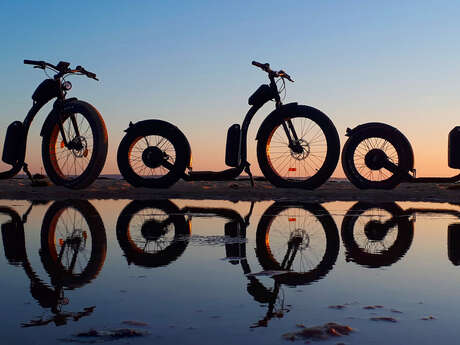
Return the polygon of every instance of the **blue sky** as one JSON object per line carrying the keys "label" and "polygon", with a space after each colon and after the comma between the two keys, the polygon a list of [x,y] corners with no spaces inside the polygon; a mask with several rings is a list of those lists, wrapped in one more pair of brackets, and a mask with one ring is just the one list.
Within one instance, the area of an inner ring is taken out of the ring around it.
{"label": "blue sky", "polygon": [[[450,129],[460,123],[460,101],[457,95],[460,89],[460,25],[460,3],[455,1],[234,1],[230,2],[212,1],[49,1],[45,2],[1,1],[0,6],[0,28],[2,49],[0,71],[3,81],[0,94],[2,113],[0,120],[0,139],[2,143],[7,125],[15,119],[22,119],[31,103],[30,96],[43,77],[43,73],[21,64],[23,59],[42,59],[52,62],[62,60],[81,65],[99,75],[100,83],[79,76],[71,79],[74,85],[71,95],[88,101],[97,107],[105,119],[109,134],[109,154],[105,173],[116,173],[116,149],[128,122],[151,118],[160,118],[170,121],[183,130],[192,145],[194,169],[219,169],[224,167],[225,133],[230,124],[241,122],[248,108],[247,98],[266,78],[262,72],[249,64],[253,60],[270,63],[273,68],[286,70],[297,82],[288,86],[286,101],[293,101],[314,106],[328,114],[336,126],[343,146],[345,129],[369,121],[380,121],[395,125],[407,136],[414,146],[417,170],[431,174],[453,174],[447,168],[447,135]],[[33,171],[41,168],[39,130],[47,112],[45,108],[36,119],[30,133],[28,155]],[[257,167],[254,137],[258,126],[274,105],[268,103],[256,117],[249,134],[249,160]],[[342,175],[340,166],[334,175]]]}

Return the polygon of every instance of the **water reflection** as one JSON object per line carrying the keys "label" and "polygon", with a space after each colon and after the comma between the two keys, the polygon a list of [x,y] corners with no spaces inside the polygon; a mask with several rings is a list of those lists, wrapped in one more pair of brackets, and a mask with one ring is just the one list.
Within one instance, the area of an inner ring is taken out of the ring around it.
{"label": "water reflection", "polygon": [[267,327],[268,321],[275,317],[280,319],[290,309],[284,300],[284,295],[281,289],[283,284],[290,286],[308,285],[324,277],[333,267],[337,259],[339,251],[339,238],[337,226],[327,210],[319,204],[299,203],[275,202],[263,214],[258,224],[256,236],[256,253],[260,264],[265,271],[273,271],[271,275],[274,280],[274,286],[270,288],[265,287],[256,277],[262,273],[251,274],[249,267],[246,262],[242,262],[244,271],[249,281],[246,289],[259,303],[268,303],[268,309],[264,318],[250,327]]}
{"label": "water reflection", "polygon": [[133,201],[126,206],[122,211],[118,219],[116,227],[117,239],[122,249],[129,264],[133,263],[140,266],[147,267],[155,267],[164,266],[176,260],[185,250],[188,244],[188,237],[191,231],[190,227],[190,223],[186,221],[184,215],[179,212],[179,208],[172,202],[168,200],[161,200],[159,201]]}
{"label": "water reflection", "polygon": [[302,285],[309,284],[323,277],[333,266],[336,261],[339,251],[339,238],[337,226],[327,210],[319,204],[295,203],[274,203],[263,214],[259,223],[256,236],[257,245],[256,252],[261,266],[266,270],[281,271],[273,277],[281,283],[289,285]]}
{"label": "water reflection", "polygon": [[[409,208],[405,210],[395,203],[380,203],[358,202],[348,210],[343,220],[341,231],[342,239],[346,252],[346,260],[355,262],[360,265],[371,268],[390,266],[400,260],[407,252],[411,246],[414,234],[414,226],[417,214],[440,215],[449,215],[460,219],[460,212],[452,209],[432,208]],[[448,226],[448,234],[447,243],[449,260],[455,265],[460,265],[460,223],[453,223]]]}
{"label": "water reflection", "polygon": [[99,274],[105,260],[107,243],[104,226],[101,218],[95,208],[87,201],[77,200],[79,201],[59,201],[52,204],[45,214],[41,230],[41,246],[39,253],[41,261],[50,278],[50,284],[45,283],[37,274],[28,259],[25,242],[24,225],[32,208],[38,202],[32,202],[28,209],[21,218],[14,209],[7,207],[0,207],[0,214],[8,216],[7,221],[2,223],[1,228],[5,256],[10,264],[22,267],[30,281],[30,293],[41,307],[50,309],[52,316],[35,319],[22,323],[21,327],[27,327],[44,325],[54,322],[56,326],[66,324],[69,319],[76,321],[83,317],[91,314],[96,306],[85,307],[82,311],[76,312],[63,311],[62,307],[70,302],[64,294],[64,290],[77,288],[87,284]]}
{"label": "water reflection", "polygon": [[391,265],[403,257],[411,245],[413,238],[413,223],[405,212],[396,203],[376,203],[358,202],[351,207],[346,214],[342,223],[341,235],[346,251],[346,259],[367,267],[374,268]]}
{"label": "water reflection", "polygon": [[[172,275],[179,281],[199,275],[193,271],[198,258],[202,259],[219,252],[215,245],[216,235],[209,238],[200,236],[204,231],[197,226],[196,237],[192,236],[192,225],[199,223],[199,218],[206,218],[215,224],[218,217],[224,223],[217,231],[218,244],[225,247],[225,261],[233,265],[237,271],[235,275],[238,287],[242,287],[243,301],[254,300],[265,308],[262,314],[252,316],[248,323],[252,328],[267,327],[272,319],[282,318],[300,303],[287,287],[308,286],[308,295],[319,287],[311,285],[328,276],[321,284],[338,278],[331,273],[339,257],[340,238],[336,222],[340,222],[342,213],[334,219],[323,204],[307,203],[276,202],[263,209],[245,203],[242,207],[204,207],[198,202],[158,200],[154,201],[130,201],[113,220],[116,230],[115,248],[119,247],[128,263],[143,268],[170,267],[162,270],[150,270],[152,276],[141,273],[137,277],[150,278],[167,277],[163,285],[168,285]],[[95,306],[85,304],[70,312],[69,297],[75,298],[67,291],[81,288],[90,283],[98,276],[106,260],[107,240],[103,222],[98,212],[89,201],[55,201],[45,210],[41,225],[38,260],[28,258],[24,226],[36,202],[32,202],[22,216],[11,207],[0,207],[2,239],[5,257],[10,265],[23,268],[30,282],[30,294],[46,312],[46,315],[21,323],[22,328],[49,324],[62,325],[93,314]],[[369,203],[359,202],[352,205],[346,212],[341,223],[341,234],[346,260],[368,268],[389,267],[407,255],[414,241],[414,229],[418,214],[447,215],[460,219],[460,212],[452,209],[413,207],[402,207],[395,203]],[[460,265],[460,221],[455,221],[448,225],[447,237],[448,259],[455,265]],[[229,265],[217,260],[208,262],[213,271],[225,272]],[[356,264],[344,264],[337,265],[345,272]],[[198,249],[193,245],[214,246],[208,253],[208,248]],[[113,280],[120,279],[119,262]],[[130,288],[138,283],[130,280]],[[43,269],[50,277],[44,278]],[[193,262],[191,266],[184,258]],[[403,277],[410,277],[405,271]],[[128,303],[136,303],[132,298]]]}

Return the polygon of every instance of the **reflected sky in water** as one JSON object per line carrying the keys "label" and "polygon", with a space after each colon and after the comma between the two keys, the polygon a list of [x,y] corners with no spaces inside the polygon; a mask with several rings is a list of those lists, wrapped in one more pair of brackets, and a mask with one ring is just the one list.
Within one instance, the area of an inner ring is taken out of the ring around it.
{"label": "reflected sky in water", "polygon": [[[68,201],[43,204],[5,200],[0,202],[0,218],[2,241],[0,253],[2,322],[4,343],[57,343],[103,341],[170,344],[228,344],[258,342],[273,345],[285,342],[282,334],[299,331],[299,324],[309,327],[333,321],[356,329],[349,336],[329,338],[321,343],[401,344],[406,343],[430,344],[434,342],[453,343],[456,339],[456,315],[460,293],[460,206],[429,203],[393,203],[379,204],[343,202],[312,204],[178,200],[148,201]],[[116,340],[114,331],[122,328],[136,329],[142,336]],[[92,328],[99,337],[76,337]],[[379,317],[391,318],[398,322],[370,320]]]}

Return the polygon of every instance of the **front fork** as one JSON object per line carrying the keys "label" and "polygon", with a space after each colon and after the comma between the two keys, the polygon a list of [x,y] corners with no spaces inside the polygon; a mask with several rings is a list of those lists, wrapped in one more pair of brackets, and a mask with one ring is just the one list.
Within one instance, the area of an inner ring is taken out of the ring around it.
{"label": "front fork", "polygon": [[[64,129],[63,124],[63,116],[64,112],[62,106],[61,106],[58,117],[58,124],[64,145],[66,147],[70,149],[81,149],[78,147],[74,147],[77,143],[72,142],[74,141],[69,142]],[[71,113],[70,116],[71,122],[74,128],[75,138],[79,138],[80,136],[78,125],[76,118],[74,113]]]}
{"label": "front fork", "polygon": [[292,119],[282,120],[282,125],[289,142],[289,143],[288,147],[297,152],[298,149],[303,150],[300,146],[298,137],[294,127],[291,120]]}

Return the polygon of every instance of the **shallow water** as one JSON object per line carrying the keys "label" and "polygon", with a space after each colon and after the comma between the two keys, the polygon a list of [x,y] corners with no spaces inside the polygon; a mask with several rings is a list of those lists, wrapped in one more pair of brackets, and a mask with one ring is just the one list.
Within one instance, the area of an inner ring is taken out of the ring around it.
{"label": "shallow water", "polygon": [[[307,327],[334,322],[354,328],[349,335],[328,337],[322,344],[408,344],[455,343],[457,336],[457,311],[460,303],[460,206],[447,204],[423,203],[374,204],[342,202],[314,204],[259,202],[251,209],[250,202],[172,200],[145,202],[99,200],[40,204],[23,201],[2,200],[0,204],[2,246],[0,250],[2,337],[5,344],[45,344],[106,342],[140,344],[182,344],[289,343],[281,335],[302,330],[299,325]],[[136,329],[138,333],[115,333],[122,328]],[[93,329],[92,337],[76,336]]]}

